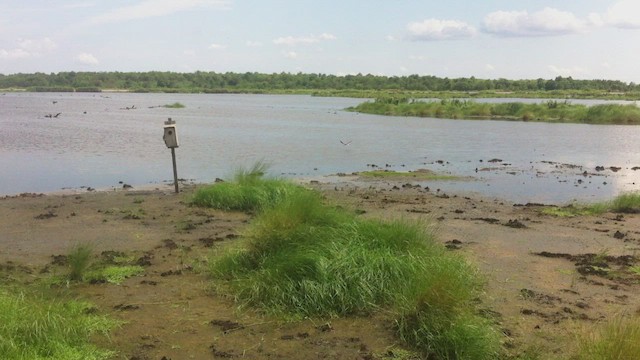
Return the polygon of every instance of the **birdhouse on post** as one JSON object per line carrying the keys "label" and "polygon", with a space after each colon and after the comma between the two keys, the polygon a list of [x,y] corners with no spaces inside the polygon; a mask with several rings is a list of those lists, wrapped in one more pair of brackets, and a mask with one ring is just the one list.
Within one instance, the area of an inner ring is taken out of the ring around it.
{"label": "birdhouse on post", "polygon": [[178,148],[178,141],[176,129],[176,123],[169,117],[168,120],[164,122],[164,134],[163,139],[165,143],[168,148]]}
{"label": "birdhouse on post", "polygon": [[175,150],[178,146],[178,141],[176,129],[176,123],[169,117],[168,120],[164,122],[164,132],[163,139],[167,147],[171,149],[173,168],[174,182],[175,192],[179,193],[177,169]]}

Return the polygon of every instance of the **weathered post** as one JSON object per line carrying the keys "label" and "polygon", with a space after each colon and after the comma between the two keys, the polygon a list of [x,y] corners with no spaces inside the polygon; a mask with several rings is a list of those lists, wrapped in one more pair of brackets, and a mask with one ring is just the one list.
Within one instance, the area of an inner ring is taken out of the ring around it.
{"label": "weathered post", "polygon": [[163,139],[167,147],[171,149],[173,169],[175,192],[179,193],[178,179],[177,172],[177,166],[176,161],[175,150],[178,146],[178,141],[176,129],[176,123],[169,117],[168,120],[164,122],[164,134]]}

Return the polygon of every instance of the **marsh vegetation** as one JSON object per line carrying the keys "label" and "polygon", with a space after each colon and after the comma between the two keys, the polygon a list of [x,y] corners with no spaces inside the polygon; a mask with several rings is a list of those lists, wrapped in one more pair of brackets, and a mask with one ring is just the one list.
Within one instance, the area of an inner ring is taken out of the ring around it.
{"label": "marsh vegetation", "polygon": [[542,213],[555,216],[564,217],[568,217],[588,215],[598,215],[606,212],[621,213],[640,213],[640,192],[627,192],[619,195],[609,201],[593,203],[594,204],[570,204],[566,206],[560,207],[553,206],[542,209]]}
{"label": "marsh vegetation", "polygon": [[50,291],[40,291],[32,286],[28,288],[3,284],[0,290],[0,353],[3,359],[13,360],[40,359],[88,359],[92,360],[109,359],[116,354],[112,351],[99,348],[91,343],[91,339],[96,334],[105,335],[119,323],[102,315],[98,315],[92,305],[86,302],[67,299],[63,297],[53,295]]}
{"label": "marsh vegetation", "polygon": [[561,102],[553,100],[538,104],[528,104],[516,102],[508,103],[479,103],[471,100],[445,99],[438,101],[419,101],[401,97],[379,98],[372,102],[365,102],[347,110],[372,114],[395,116],[410,116],[455,119],[488,119],[548,122],[567,123],[604,124],[640,124],[640,108],[632,104],[626,105],[608,104],[588,106],[576,104],[572,104],[568,101]]}
{"label": "marsh vegetation", "polygon": [[[236,179],[241,181],[234,184],[221,183],[207,190],[210,200],[204,203],[222,209],[239,208],[236,204],[246,202],[246,193],[265,193],[264,189],[285,188],[290,191],[268,191],[269,196],[257,196],[258,204],[250,209],[261,209],[248,230],[244,245],[210,258],[209,274],[215,279],[225,281],[228,289],[242,306],[252,306],[271,314],[292,318],[370,315],[379,311],[392,311],[395,315],[397,335],[409,346],[437,359],[494,359],[500,351],[499,336],[490,321],[479,315],[474,301],[480,296],[483,282],[476,269],[462,258],[446,252],[443,246],[436,243],[428,224],[399,220],[387,222],[357,217],[354,212],[325,204],[319,194],[281,180],[263,179],[260,172],[239,172]],[[245,190],[236,191],[240,185]]]}

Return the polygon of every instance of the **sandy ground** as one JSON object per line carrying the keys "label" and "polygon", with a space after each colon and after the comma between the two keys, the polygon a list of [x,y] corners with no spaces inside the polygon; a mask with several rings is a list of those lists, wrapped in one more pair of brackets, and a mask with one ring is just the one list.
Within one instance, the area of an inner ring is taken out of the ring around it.
{"label": "sandy ground", "polygon": [[[194,186],[188,186],[177,196],[168,188],[159,189],[98,192],[45,196],[30,194],[0,199],[0,280],[26,282],[67,271],[53,256],[67,254],[74,244],[91,243],[97,256],[107,256],[113,251],[136,257],[145,268],[144,275],[128,279],[120,285],[106,284],[73,285],[69,290],[72,294],[95,303],[101,311],[125,322],[109,339],[97,339],[103,346],[117,350],[119,359],[175,359],[248,358],[362,359],[391,358],[402,349],[393,334],[393,323],[386,313],[367,318],[317,319],[289,322],[269,318],[249,310],[238,311],[231,298],[217,292],[215,286],[198,270],[209,253],[238,243],[251,218],[248,214],[219,211],[188,206],[188,200]],[[482,309],[495,320],[504,333],[505,348],[514,355],[533,347],[549,358],[566,353],[581,329],[618,314],[632,314],[640,311],[640,275],[632,270],[640,265],[635,256],[640,248],[640,215],[605,214],[601,216],[558,218],[540,214],[541,207],[534,204],[512,204],[493,199],[430,191],[402,182],[374,181],[366,182],[345,180],[338,183],[305,183],[324,192],[329,201],[359,210],[365,217],[419,219],[433,227],[438,240],[451,250],[462,254],[478,267],[487,280],[486,295],[480,300]]]}

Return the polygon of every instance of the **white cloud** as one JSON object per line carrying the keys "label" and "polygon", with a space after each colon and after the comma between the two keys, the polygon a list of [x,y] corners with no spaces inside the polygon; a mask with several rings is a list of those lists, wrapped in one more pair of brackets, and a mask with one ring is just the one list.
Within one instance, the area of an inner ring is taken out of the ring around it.
{"label": "white cloud", "polygon": [[321,40],[334,40],[337,38],[333,35],[328,33],[323,33],[317,37]]}
{"label": "white cloud", "polygon": [[29,53],[22,49],[17,48],[17,49],[8,50],[2,49],[0,49],[0,59],[17,59],[30,57]]}
{"label": "white cloud", "polygon": [[619,28],[630,29],[635,29],[640,28],[640,2],[636,0],[623,0],[617,2],[606,11],[602,16],[602,21],[607,25]]}
{"label": "white cloud", "polygon": [[264,45],[260,42],[252,41],[247,41],[246,44],[246,46],[251,47],[260,47]]}
{"label": "white cloud", "polygon": [[97,58],[93,55],[89,53],[82,53],[78,55],[75,58],[79,63],[87,65],[95,65],[99,64],[99,62]]}
{"label": "white cloud", "polygon": [[548,69],[553,75],[557,76],[561,76],[568,77],[566,76],[577,77],[583,77],[589,75],[590,71],[586,68],[577,66],[571,67],[560,67],[553,65],[548,65]]}
{"label": "white cloud", "polygon": [[409,39],[416,41],[446,40],[470,38],[474,36],[477,32],[475,28],[464,22],[452,20],[447,20],[430,19],[420,22],[412,22],[407,25],[408,35]]}
{"label": "white cloud", "polygon": [[293,46],[301,44],[308,44],[317,43],[321,41],[328,40],[335,40],[336,38],[333,34],[324,33],[318,36],[315,35],[295,37],[293,36],[280,37],[273,40],[273,43],[277,45],[282,45]]}
{"label": "white cloud", "polygon": [[219,50],[227,48],[226,47],[226,45],[213,43],[209,45],[209,49]]}
{"label": "white cloud", "polygon": [[87,8],[96,6],[96,3],[94,2],[89,2],[83,1],[85,2],[81,2],[71,3],[63,5],[64,8],[69,9]]}
{"label": "white cloud", "polygon": [[592,13],[588,15],[587,20],[590,25],[597,27],[601,27],[601,26],[605,25],[604,20],[600,14],[596,13]]}
{"label": "white cloud", "polygon": [[21,39],[19,42],[19,47],[24,50],[30,53],[35,54],[39,54],[51,51],[57,47],[56,43],[46,36],[45,38],[36,40],[30,39]]}
{"label": "white cloud", "polygon": [[0,49],[0,58],[5,59],[16,59],[34,57],[39,57],[54,50],[58,46],[51,38],[46,37],[41,39],[19,39],[17,48],[6,50],[8,49]]}
{"label": "white cloud", "polygon": [[101,24],[125,21],[154,17],[163,16],[178,12],[190,10],[196,8],[227,8],[229,3],[227,0],[183,0],[179,1],[171,0],[146,0],[135,5],[120,7],[90,19],[89,22],[93,24]]}
{"label": "white cloud", "polygon": [[388,35],[383,38],[387,41],[396,41],[396,38],[392,35]]}
{"label": "white cloud", "polygon": [[586,22],[577,18],[573,13],[562,11],[552,8],[547,7],[542,10],[531,14],[526,11],[498,11],[490,13],[484,18],[483,29],[485,32],[501,36],[549,36],[570,34],[582,32],[586,29]]}
{"label": "white cloud", "polygon": [[290,51],[288,52],[284,52],[283,54],[285,58],[292,59],[296,59],[298,57],[298,53],[297,53],[294,51]]}

